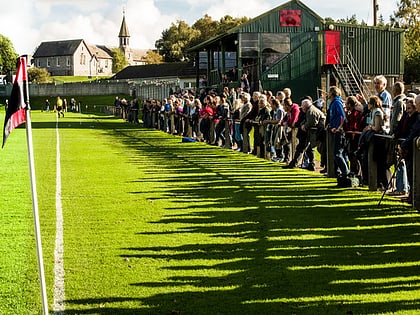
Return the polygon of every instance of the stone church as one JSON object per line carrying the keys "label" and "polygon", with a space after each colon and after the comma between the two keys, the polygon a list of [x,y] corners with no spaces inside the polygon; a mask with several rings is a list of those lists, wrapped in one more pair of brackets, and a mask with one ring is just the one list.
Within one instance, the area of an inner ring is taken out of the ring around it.
{"label": "stone church", "polygon": [[53,76],[88,76],[93,77],[113,75],[112,68],[113,59],[112,56],[112,50],[118,48],[124,53],[129,65],[140,65],[144,64],[144,60],[147,50],[134,49],[130,47],[130,36],[124,12],[119,34],[119,47],[108,47],[104,45],[92,45],[81,39],[64,40],[43,42],[38,46],[32,57],[33,66],[39,68],[46,68],[49,73]]}

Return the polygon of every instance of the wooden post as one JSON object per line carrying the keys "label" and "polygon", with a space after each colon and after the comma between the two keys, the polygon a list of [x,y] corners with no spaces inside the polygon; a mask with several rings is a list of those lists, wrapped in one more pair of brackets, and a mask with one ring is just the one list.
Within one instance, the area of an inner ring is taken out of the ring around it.
{"label": "wooden post", "polygon": [[232,147],[230,132],[230,128],[229,119],[226,118],[225,121],[225,130],[224,128],[225,134],[225,147],[231,149]]}
{"label": "wooden post", "polygon": [[414,139],[413,144],[413,197],[413,208],[419,210],[420,210],[420,137],[418,137]]}
{"label": "wooden post", "polygon": [[291,147],[290,158],[292,161],[295,156],[296,149],[298,142],[297,136],[298,128],[292,128],[291,133]]}
{"label": "wooden post", "polygon": [[[210,119],[210,123],[209,140],[210,144],[214,144],[215,142],[215,123],[213,119]],[[216,145],[218,145],[217,143]]]}
{"label": "wooden post", "polygon": [[333,149],[334,143],[334,134],[329,130],[327,130],[326,135],[327,156],[327,176],[331,178],[335,177],[335,170],[334,151],[334,147]]}
{"label": "wooden post", "polygon": [[192,138],[193,136],[193,134],[192,125],[190,121],[188,121],[187,126],[187,137]]}
{"label": "wooden post", "polygon": [[154,128],[156,127],[156,120],[155,122],[156,117],[156,113],[152,111],[151,112],[151,126],[149,127]]}
{"label": "wooden post", "polygon": [[371,191],[375,191],[378,189],[377,182],[377,164],[375,160],[373,159],[373,155],[375,143],[375,139],[373,137],[372,139],[369,143],[368,152],[368,182],[369,190]]}
{"label": "wooden post", "polygon": [[[265,140],[263,139],[264,131],[264,126],[260,125],[255,125],[254,130],[257,134],[257,137],[259,142],[257,147],[255,149],[255,142],[254,144],[254,148],[257,157],[264,158],[264,152],[261,152],[261,143]],[[255,140],[255,137],[254,138]]]}
{"label": "wooden post", "polygon": [[247,136],[247,129],[244,123],[243,130],[244,128],[243,135],[243,152],[247,154],[250,148],[250,132]]}
{"label": "wooden post", "polygon": [[171,114],[170,112],[170,132],[171,134],[175,134],[175,119],[173,111]]}

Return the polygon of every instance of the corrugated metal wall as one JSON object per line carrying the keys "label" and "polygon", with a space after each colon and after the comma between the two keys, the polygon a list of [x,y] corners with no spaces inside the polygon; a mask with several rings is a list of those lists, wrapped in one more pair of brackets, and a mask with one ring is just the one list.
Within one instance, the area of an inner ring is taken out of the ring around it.
{"label": "corrugated metal wall", "polygon": [[375,28],[371,27],[352,25],[342,25],[336,24],[335,29],[341,32],[342,51],[343,63],[346,63],[346,49],[348,47],[362,74],[372,75],[381,74],[389,76],[398,76],[404,73],[403,59],[404,49],[404,32],[401,30]]}

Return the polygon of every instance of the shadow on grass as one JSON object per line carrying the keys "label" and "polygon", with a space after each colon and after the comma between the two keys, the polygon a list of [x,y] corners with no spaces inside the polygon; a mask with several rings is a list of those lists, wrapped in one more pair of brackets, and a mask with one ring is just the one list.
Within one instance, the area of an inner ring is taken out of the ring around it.
{"label": "shadow on grass", "polygon": [[[362,189],[352,190],[336,189],[334,181],[314,173],[298,170],[283,170],[273,163],[231,151],[208,147],[200,143],[181,143],[179,138],[148,130],[107,130],[109,126],[101,122],[103,130],[139,152],[130,162],[141,166],[145,174],[139,181],[149,183],[150,191],[133,191],[132,194],[142,194],[150,200],[166,199],[171,201],[172,206],[165,209],[165,216],[150,225],[168,226],[164,229],[137,232],[139,237],[148,236],[159,238],[166,234],[176,237],[196,235],[190,244],[155,246],[134,246],[123,249],[122,257],[140,261],[147,259],[167,260],[168,264],[160,267],[168,275],[164,281],[130,283],[132,287],[161,289],[161,293],[141,298],[124,297],[96,299],[68,300],[66,314],[377,314],[401,311],[414,312],[420,308],[420,276],[417,271],[420,260],[418,236],[418,216],[410,209],[386,199],[380,208],[376,207],[380,195]],[[126,309],[111,306],[122,302],[133,302],[145,306],[135,309]],[[88,309],[73,311],[71,305],[88,305]],[[212,271],[218,271],[224,276],[212,276]]]}

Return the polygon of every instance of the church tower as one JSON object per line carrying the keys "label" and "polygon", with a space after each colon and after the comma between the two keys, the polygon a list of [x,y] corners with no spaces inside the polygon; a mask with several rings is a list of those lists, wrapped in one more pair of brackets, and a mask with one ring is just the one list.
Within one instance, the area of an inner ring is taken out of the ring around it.
{"label": "church tower", "polygon": [[131,50],[129,44],[130,35],[128,29],[126,22],[125,15],[125,9],[123,12],[123,18],[120,30],[118,37],[119,37],[119,48],[124,54],[129,64],[133,63],[133,58]]}

